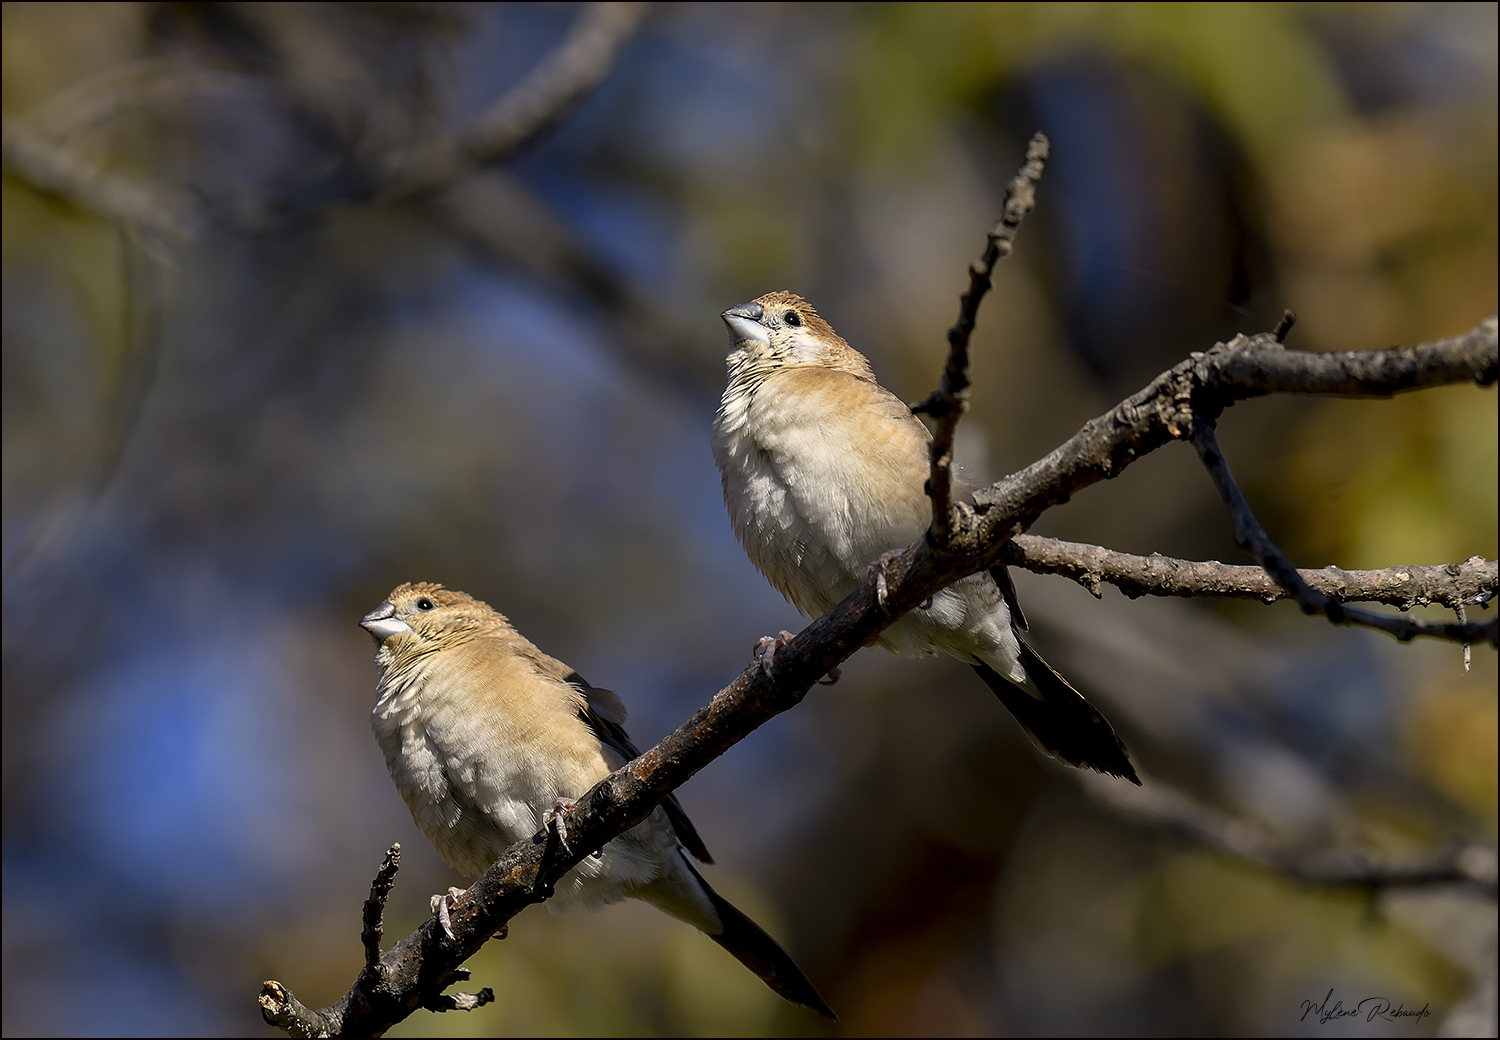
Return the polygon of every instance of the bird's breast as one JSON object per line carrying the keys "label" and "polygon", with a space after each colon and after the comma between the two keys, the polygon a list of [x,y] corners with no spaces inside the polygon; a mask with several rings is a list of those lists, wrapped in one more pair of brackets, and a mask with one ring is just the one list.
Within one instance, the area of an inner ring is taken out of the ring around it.
{"label": "bird's breast", "polygon": [[439,654],[397,676],[387,675],[371,721],[393,779],[420,828],[452,866],[471,874],[480,873],[509,845],[533,834],[541,827],[541,815],[563,798],[576,798],[608,773],[596,740],[563,702],[505,696],[532,676],[509,674],[509,659],[490,669],[456,655]]}
{"label": "bird's breast", "polygon": [[926,474],[926,433],[901,402],[875,384],[841,372],[811,367],[785,369],[762,381],[753,391],[736,396],[726,393],[714,431],[714,453],[723,476],[725,497],[736,532],[755,566],[806,613],[821,613],[864,580],[868,564],[888,549],[910,545],[927,525],[927,500],[921,486]]}

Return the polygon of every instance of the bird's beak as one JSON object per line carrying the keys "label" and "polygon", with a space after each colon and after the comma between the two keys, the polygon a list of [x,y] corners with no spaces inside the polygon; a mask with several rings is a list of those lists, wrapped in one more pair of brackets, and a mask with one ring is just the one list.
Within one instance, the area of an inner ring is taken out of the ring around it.
{"label": "bird's beak", "polygon": [[761,345],[769,345],[769,333],[761,320],[764,316],[764,309],[759,303],[751,302],[734,307],[722,312],[721,317],[728,327],[733,341],[737,345],[748,340]]}
{"label": "bird's beak", "polygon": [[382,642],[391,636],[412,630],[408,624],[395,617],[395,607],[387,600],[361,619],[360,625],[373,635],[378,642]]}

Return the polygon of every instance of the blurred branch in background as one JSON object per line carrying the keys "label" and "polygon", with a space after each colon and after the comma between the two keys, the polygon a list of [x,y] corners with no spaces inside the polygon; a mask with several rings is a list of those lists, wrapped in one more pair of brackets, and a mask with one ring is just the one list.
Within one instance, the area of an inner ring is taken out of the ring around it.
{"label": "blurred branch in background", "polygon": [[377,195],[388,200],[422,193],[443,186],[468,169],[502,160],[563,119],[586,95],[597,87],[613,67],[619,47],[633,34],[651,5],[644,3],[604,2],[590,4],[565,41],[519,84],[461,129],[452,139],[425,145],[382,159]]}
{"label": "blurred branch in background", "polygon": [[[373,198],[387,203],[435,191],[475,168],[502,161],[562,120],[612,69],[619,47],[635,32],[650,4],[600,1],[587,7],[566,39],[523,80],[460,129],[438,129],[433,140],[396,142],[383,154],[367,156],[359,168],[346,170],[341,191],[319,198],[317,209]],[[234,74],[218,70],[162,64],[136,67],[128,79],[113,70],[53,101],[29,119],[4,121],[5,164],[33,185],[105,216],[161,234],[189,240],[201,232],[207,216],[183,191],[158,182],[104,171],[46,136],[45,128],[61,136],[110,119],[123,109],[155,103],[192,101]],[[374,105],[379,97],[350,91],[330,92],[320,73],[349,64],[337,41],[306,32],[312,25],[299,11],[276,11],[277,5],[252,5],[243,13],[263,29],[289,65],[286,84],[308,114],[328,126],[352,131],[369,127],[376,118],[375,111],[350,111],[351,105]],[[234,212],[217,211],[212,218],[244,233],[266,232],[271,226]],[[345,139],[346,154],[361,155],[360,141]],[[308,54],[312,41],[325,45]],[[255,86],[259,77],[244,77]]]}
{"label": "blurred branch in background", "polygon": [[1492,900],[1496,898],[1497,864],[1495,850],[1471,844],[1418,857],[1395,858],[1375,856],[1358,849],[1307,852],[1275,841],[1248,821],[1217,812],[1171,786],[1148,778],[1140,788],[1111,783],[1096,774],[1079,772],[1077,779],[1092,799],[1130,822],[1169,833],[1210,849],[1308,884],[1378,888],[1468,884]]}
{"label": "blurred branch in background", "polygon": [[43,135],[7,118],[0,127],[5,167],[41,191],[56,195],[104,217],[146,232],[177,239],[190,239],[198,236],[205,217],[188,194],[150,180],[107,172],[46,139]]}

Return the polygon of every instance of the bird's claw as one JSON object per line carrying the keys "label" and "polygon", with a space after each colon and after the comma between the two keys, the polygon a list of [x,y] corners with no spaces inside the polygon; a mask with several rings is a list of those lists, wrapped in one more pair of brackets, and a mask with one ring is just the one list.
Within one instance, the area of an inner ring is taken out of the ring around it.
{"label": "bird's claw", "polygon": [[543,813],[543,821],[544,827],[554,828],[557,832],[560,844],[564,851],[568,851],[567,830],[566,818],[577,808],[577,802],[571,799],[562,798],[558,800],[553,808]]}
{"label": "bird's claw", "polygon": [[873,579],[876,599],[879,606],[885,610],[888,593],[888,586],[886,572],[889,565],[902,554],[902,550],[893,549],[884,553],[876,560],[870,564],[867,570],[867,580]]}
{"label": "bird's claw", "polygon": [[436,916],[439,924],[449,939],[456,939],[452,926],[450,912],[468,898],[468,890],[450,887],[446,894],[435,894],[431,897],[430,904],[431,910]]}
{"label": "bird's claw", "polygon": [[820,685],[832,685],[838,682],[841,677],[841,670],[836,666],[831,668],[823,679],[817,680]]}
{"label": "bird's claw", "polygon": [[756,642],[753,652],[768,677],[773,673],[774,656],[776,652],[794,640],[795,634],[785,630],[781,630],[778,636],[763,636]]}

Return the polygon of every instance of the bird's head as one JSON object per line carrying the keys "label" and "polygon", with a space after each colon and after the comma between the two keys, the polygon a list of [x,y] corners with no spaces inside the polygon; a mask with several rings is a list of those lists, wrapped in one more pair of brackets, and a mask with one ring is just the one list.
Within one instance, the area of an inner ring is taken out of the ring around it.
{"label": "bird's head", "polygon": [[792,293],[779,290],[725,311],[720,315],[728,328],[732,348],[727,360],[731,383],[758,382],[778,369],[794,367],[822,367],[843,371],[873,381],[874,377],[868,362],[832,329],[804,299]]}
{"label": "bird's head", "polygon": [[374,637],[380,649],[377,661],[413,653],[431,652],[465,641],[483,630],[506,624],[506,620],[488,605],[464,593],[446,589],[437,583],[405,583],[393,590],[386,600],[362,618],[360,625]]}

